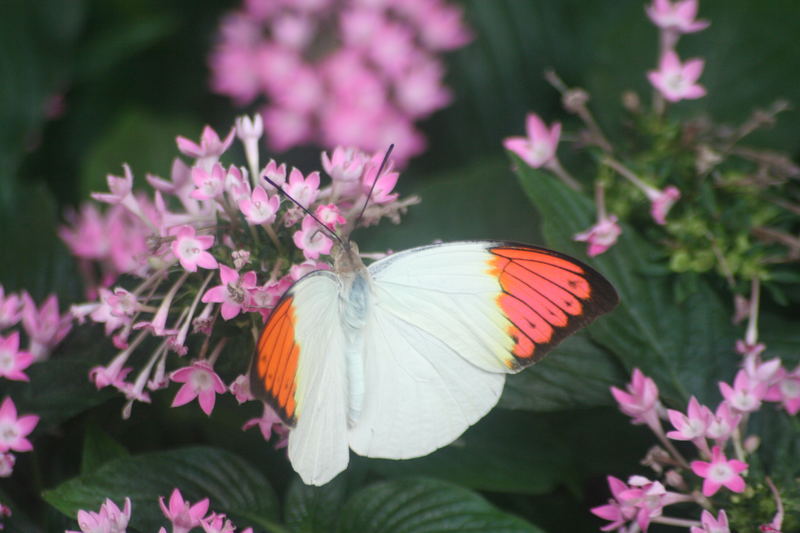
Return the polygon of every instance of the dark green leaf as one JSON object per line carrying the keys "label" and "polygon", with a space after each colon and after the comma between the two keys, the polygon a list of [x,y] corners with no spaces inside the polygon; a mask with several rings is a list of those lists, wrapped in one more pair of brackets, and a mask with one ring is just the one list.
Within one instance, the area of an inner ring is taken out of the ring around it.
{"label": "dark green leaf", "polygon": [[338,516],[346,497],[347,481],[346,475],[340,475],[330,482],[321,487],[305,485],[299,478],[295,478],[291,484],[286,499],[285,519],[287,527],[292,533],[328,533],[334,530]]}
{"label": "dark green leaf", "polygon": [[551,411],[612,404],[612,399],[608,388],[613,385],[619,386],[626,379],[619,365],[607,351],[589,339],[586,335],[579,333],[567,339],[542,361],[532,368],[508,377],[498,407],[539,411]]}
{"label": "dark green leaf", "polygon": [[104,464],[112,460],[129,456],[128,452],[123,445],[116,441],[104,431],[97,424],[90,424],[87,429],[84,436],[84,444],[82,453],[81,474],[87,474],[96,470]]}
{"label": "dark green leaf", "polygon": [[522,186],[543,218],[542,226],[548,243],[562,252],[581,257],[596,268],[611,281],[619,293],[621,302],[617,309],[599,320],[589,328],[591,338],[612,352],[629,369],[637,367],[657,381],[668,404],[683,405],[693,393],[701,399],[718,397],[717,381],[731,373],[737,362],[732,353],[736,334],[730,323],[730,313],[706,281],[698,280],[696,291],[679,303],[674,300],[672,282],[668,276],[655,277],[645,274],[652,259],[658,255],[657,248],[639,236],[634,229],[623,225],[623,233],[618,242],[611,250],[591,260],[585,258],[585,244],[575,242],[572,237],[595,223],[594,207],[589,199],[567,187],[547,173],[533,169],[514,156]]}
{"label": "dark green leaf", "polygon": [[430,476],[448,480],[473,489],[522,494],[538,494],[546,492],[561,484],[570,484],[576,480],[575,470],[570,463],[571,453],[569,446],[563,446],[559,435],[548,418],[524,411],[496,410],[482,420],[452,444],[425,457],[403,461],[373,460],[368,465],[386,475],[407,475],[412,474]]}
{"label": "dark green leaf", "polygon": [[342,512],[338,533],[443,533],[447,532],[536,533],[542,530],[516,517],[498,510],[477,494],[456,485],[436,480],[411,478],[393,480],[374,484],[358,492],[347,503]]}
{"label": "dark green leaf", "polygon": [[131,497],[133,509],[131,524],[141,531],[155,531],[167,522],[158,507],[158,499],[161,495],[167,499],[174,488],[179,488],[185,499],[194,502],[206,497],[210,497],[210,509],[230,515],[232,520],[241,528],[247,523],[268,527],[276,521],[278,514],[277,500],[271,485],[255,467],[239,457],[221,449],[206,447],[191,447],[112,460],[91,473],[74,478],[43,494],[46,501],[64,513],[74,517],[79,509],[97,510],[104,499],[109,498],[119,504],[127,497]]}
{"label": "dark green leaf", "polygon": [[389,248],[396,250],[429,244],[438,239],[447,241],[456,240],[496,239],[528,242],[535,241],[537,236],[537,218],[519,187],[511,177],[506,159],[491,159],[435,177],[431,176],[413,182],[412,190],[403,190],[403,194],[418,194],[422,203],[411,207],[398,227],[390,227],[386,222],[376,229],[370,228],[360,230],[354,235],[363,251],[383,251]]}
{"label": "dark green leaf", "polygon": [[96,143],[92,151],[86,155],[82,171],[81,184],[82,195],[88,198],[90,193],[96,191],[102,192],[107,191],[106,174],[123,175],[122,163],[129,164],[134,175],[134,183],[143,186],[146,173],[153,173],[168,179],[172,161],[178,154],[175,142],[176,135],[199,136],[201,128],[195,121],[172,116],[156,115],[142,109],[128,109],[120,113],[108,134]]}

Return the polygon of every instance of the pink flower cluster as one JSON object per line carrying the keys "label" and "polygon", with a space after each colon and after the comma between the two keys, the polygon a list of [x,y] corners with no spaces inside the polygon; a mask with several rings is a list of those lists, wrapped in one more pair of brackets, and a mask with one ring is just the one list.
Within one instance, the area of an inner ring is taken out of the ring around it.
{"label": "pink flower cluster", "polygon": [[[88,376],[97,388],[114,387],[128,398],[122,415],[128,418],[134,401],[150,402],[150,393],[176,383],[180,385],[172,403],[175,408],[196,400],[203,413],[212,414],[217,395],[231,391],[240,403],[251,399],[245,376],[240,376],[228,386],[213,369],[228,339],[214,327],[221,321],[236,321],[243,333],[258,328],[287,288],[310,271],[330,268],[327,262],[334,243],[330,235],[320,230],[320,223],[338,235],[351,231],[355,225],[373,225],[385,217],[395,222],[417,198],[400,199],[393,191],[399,176],[390,161],[380,176],[377,171],[385,153],[367,154],[355,148],[338,148],[322,155],[322,167],[329,178],[326,183],[319,171],[306,173],[271,160],[263,167],[259,162],[258,142],[264,130],[261,117],[237,119],[236,126],[223,138],[206,126],[198,143],[183,137],[177,139],[178,150],[190,160],[175,159],[169,179],[147,174],[151,195],[134,191],[133,174],[126,166],[124,177],[109,176],[109,193],[94,193],[93,199],[109,205],[105,212],[93,205],[85,206],[60,233],[73,253],[84,261],[87,271],[104,273],[100,278],[86,278],[96,297],[70,309],[75,319],[100,323],[119,351],[107,365],[94,367]],[[285,431],[276,415],[267,407],[262,417],[248,422],[243,429],[258,425],[266,439],[279,432],[279,446],[284,444]],[[133,235],[143,245],[124,269],[113,258],[116,245]],[[223,165],[219,161],[237,136],[244,146],[247,166]],[[132,353],[147,348],[151,354],[137,370],[130,363]],[[167,369],[167,354],[193,357],[175,369]],[[108,244],[103,253],[92,245],[92,238]],[[362,218],[356,218],[373,190]],[[284,193],[300,206],[281,197]]]}
{"label": "pink flower cluster", "polygon": [[[58,298],[54,295],[49,296],[40,307],[27,292],[6,294],[4,287],[0,284],[0,379],[27,382],[31,380],[25,370],[34,362],[46,360],[54,348],[65,337],[72,327],[70,314],[61,315],[58,306]],[[12,452],[23,452],[32,451],[33,447],[28,437],[38,423],[39,417],[35,415],[18,415],[16,404],[11,397],[5,397],[0,405],[0,477],[8,477],[12,475],[16,459]],[[27,345],[26,349],[21,349],[20,324],[25,335]]]}
{"label": "pink flower cluster", "polygon": [[[163,496],[159,498],[159,505],[165,517],[170,521],[172,533],[187,533],[195,528],[201,528],[206,533],[236,533],[236,527],[224,514],[214,512],[208,513],[210,502],[207,497],[193,504],[183,498],[180,490],[175,488],[166,504]],[[132,510],[130,498],[125,498],[123,509],[119,508],[112,500],[106,499],[98,512],[79,510],[77,514],[77,520],[81,531],[68,531],[64,533],[95,533],[99,532],[118,533],[126,533]],[[253,529],[249,527],[239,531],[239,533],[252,533]],[[161,527],[158,533],[167,533],[167,528]]]}
{"label": "pink flower cluster", "polygon": [[391,143],[396,144],[395,156],[401,163],[424,150],[425,138],[414,128],[414,122],[447,105],[453,96],[442,83],[445,68],[436,54],[462,47],[471,37],[463,23],[461,9],[442,0],[318,0],[297,2],[288,0],[245,0],[241,9],[227,15],[221,24],[217,45],[210,57],[212,90],[233,98],[238,105],[246,105],[262,96],[268,100],[262,111],[270,146],[278,152],[300,144],[317,143],[327,147],[348,145],[372,152],[382,150]]}
{"label": "pink flower cluster", "polygon": [[[702,495],[709,498],[723,488],[736,493],[742,493],[746,487],[744,479],[748,466],[744,461],[746,454],[754,451],[753,439],[743,439],[749,414],[758,410],[765,401],[780,402],[786,411],[793,415],[800,411],[800,366],[790,372],[783,368],[779,359],[761,360],[760,350],[740,350],[743,354],[742,368],[738,371],[732,384],[720,382],[719,387],[723,401],[713,410],[692,397],[685,412],[660,407],[656,383],[636,368],[626,391],[612,387],[611,391],[623,413],[631,417],[634,424],[645,424],[653,430],[666,449],[661,451],[662,460],[651,461],[651,466],[658,471],[676,465],[702,479]],[[667,483],[681,489],[685,493],[669,493],[660,483],[635,476],[626,484],[612,476],[608,478],[613,497],[608,504],[593,508],[593,514],[610,521],[602,530],[616,530],[634,521],[641,530],[646,530],[649,523],[662,521],[662,508],[676,502],[697,500],[677,470],[669,470],[665,476]],[[702,521],[692,528],[693,533],[728,531],[726,514],[722,510],[717,520],[707,513],[703,514]],[[701,458],[690,462],[685,460],[669,440],[692,442]],[[661,420],[667,418],[673,429],[664,433]],[[730,444],[737,458],[727,458],[725,450]]]}
{"label": "pink flower cluster", "polygon": [[663,98],[671,102],[676,102],[686,99],[696,99],[705,96],[706,92],[705,88],[697,83],[704,67],[704,60],[696,58],[682,62],[674,49],[681,35],[700,31],[710,26],[707,21],[695,19],[698,9],[698,0],[679,0],[673,4],[671,0],[653,0],[653,4],[646,9],[648,17],[661,31],[661,53],[658,70],[648,72],[647,76],[650,82],[659,92]]}

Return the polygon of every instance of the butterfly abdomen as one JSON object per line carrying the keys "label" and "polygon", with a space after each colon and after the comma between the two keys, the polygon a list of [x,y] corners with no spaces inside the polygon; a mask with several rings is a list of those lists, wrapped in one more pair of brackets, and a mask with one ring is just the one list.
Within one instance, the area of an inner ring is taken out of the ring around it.
{"label": "butterfly abdomen", "polygon": [[346,342],[345,357],[347,372],[348,396],[348,424],[351,428],[358,422],[363,406],[365,382],[364,371],[364,328],[366,327],[370,303],[370,288],[366,271],[356,272],[351,284],[346,285],[341,296],[343,330]]}

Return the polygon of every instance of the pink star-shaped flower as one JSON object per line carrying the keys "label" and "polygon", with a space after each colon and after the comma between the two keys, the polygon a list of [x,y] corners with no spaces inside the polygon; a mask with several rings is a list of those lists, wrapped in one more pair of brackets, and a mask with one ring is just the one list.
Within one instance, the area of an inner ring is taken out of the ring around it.
{"label": "pink star-shaped flower", "polygon": [[187,501],[184,500],[178,488],[175,488],[170,497],[168,506],[165,504],[163,496],[159,498],[159,504],[164,515],[168,519],[172,522],[173,528],[172,533],[187,533],[192,529],[201,525],[201,521],[208,510],[209,504],[209,499],[205,498],[192,505]]}
{"label": "pink star-shaped flower", "polygon": [[214,243],[215,237],[208,235],[197,235],[194,227],[187,225],[183,225],[174,229],[175,239],[171,245],[172,251],[177,258],[184,269],[190,272],[196,272],[198,267],[209,269],[214,269],[218,267],[216,259],[207,251]]}
{"label": "pink star-shaped flower", "polygon": [[743,478],[739,474],[747,469],[748,465],[741,461],[734,459],[728,460],[718,445],[712,448],[712,458],[711,462],[699,461],[693,461],[690,466],[693,472],[697,475],[704,478],[702,492],[704,496],[709,497],[714,494],[723,486],[734,492],[739,493],[743,492],[745,488],[745,483]]}
{"label": "pink star-shaped flower", "polygon": [[280,206],[280,199],[278,195],[274,195],[270,198],[263,187],[257,186],[253,190],[251,195],[240,200],[238,203],[240,209],[249,223],[254,225],[267,224],[271,224],[275,221],[276,215]]}
{"label": "pink star-shaped flower", "polygon": [[124,202],[132,193],[133,176],[130,168],[127,164],[123,164],[124,176],[120,177],[109,174],[107,176],[107,183],[109,187],[109,193],[91,193],[92,198],[98,201],[111,204],[118,204]]}
{"label": "pink star-shaped flower", "polygon": [[288,182],[284,189],[288,195],[292,197],[295,201],[304,207],[309,208],[316,199],[319,193],[320,176],[318,171],[313,172],[304,178],[302,173],[298,169],[293,168],[289,176]]}
{"label": "pink star-shaped flower", "polygon": [[561,124],[557,122],[549,129],[539,116],[533,112],[527,115],[526,124],[527,137],[510,137],[503,141],[505,148],[515,153],[533,168],[539,168],[554,159],[561,132]]}
{"label": "pink star-shaped flower", "polygon": [[399,178],[399,172],[392,171],[392,161],[389,161],[383,170],[380,176],[376,175],[385,156],[385,152],[376,152],[365,166],[365,170],[362,176],[362,190],[366,195],[372,190],[371,202],[379,204],[384,204],[392,202],[397,199],[398,194],[392,192]]}
{"label": "pink star-shaped flower", "polygon": [[691,526],[690,533],[730,533],[730,531],[727,516],[725,510],[720,510],[716,520],[708,510],[704,510],[701,516],[701,521],[702,527]]}
{"label": "pink star-shaped flower", "polygon": [[77,520],[82,532],[72,531],[68,531],[65,533],[85,533],[106,532],[113,533],[126,531],[127,526],[131,515],[131,503],[130,498],[125,498],[124,508],[121,510],[112,500],[108,499],[102,504],[99,512],[79,510],[77,516]]}
{"label": "pink star-shaped flower", "polygon": [[670,421],[676,429],[667,433],[666,436],[675,440],[692,440],[705,437],[707,427],[713,416],[711,412],[707,407],[700,404],[696,398],[692,396],[689,402],[686,416],[678,411],[670,409],[667,411]]}
{"label": "pink star-shaped flower", "polygon": [[223,382],[215,372],[209,363],[205,361],[196,361],[192,365],[178,369],[171,374],[170,379],[175,382],[184,383],[176,395],[171,405],[173,407],[182,406],[197,398],[202,411],[210,416],[215,404],[216,394],[223,394],[227,390]]}
{"label": "pink star-shaped flower", "polygon": [[51,350],[63,340],[72,327],[71,315],[67,313],[62,316],[59,312],[58,300],[55,294],[50,295],[38,309],[35,303],[28,293],[24,291],[22,295],[23,303],[22,322],[26,332],[30,338],[29,350],[33,355],[35,360],[41,360],[47,356]]}
{"label": "pink star-shaped flower", "polygon": [[752,412],[759,409],[767,389],[767,385],[749,377],[746,371],[742,369],[737,374],[735,378],[733,387],[723,381],[718,384],[722,395],[732,408],[741,413]]}
{"label": "pink star-shaped flower", "polygon": [[680,197],[680,192],[675,186],[668,186],[664,189],[660,190],[649,187],[645,189],[645,194],[651,202],[651,215],[658,225],[663,225],[666,223],[666,215],[675,203]]}
{"label": "pink star-shaped flower", "polygon": [[333,181],[353,182],[357,181],[361,176],[365,166],[369,159],[366,154],[354,147],[347,147],[337,146],[329,157],[328,153],[323,151],[321,156],[323,168]]}
{"label": "pink star-shaped flower", "polygon": [[11,380],[22,381],[29,381],[29,377],[23,372],[33,361],[33,356],[31,353],[19,350],[19,331],[14,331],[7,337],[0,336],[0,377],[4,377]]}
{"label": "pink star-shaped flower", "polygon": [[31,451],[33,447],[31,443],[26,437],[31,433],[38,423],[40,417],[36,415],[26,415],[18,417],[16,407],[13,401],[10,397],[6,397],[0,405],[0,452],[6,453],[10,450],[21,452]]}
{"label": "pink star-shaped flower", "polygon": [[18,295],[11,293],[5,296],[3,286],[0,284],[0,330],[10,327],[18,323],[21,317],[22,301]]}
{"label": "pink star-shaped flower", "polygon": [[576,241],[589,243],[588,254],[590,257],[594,257],[607,251],[610,247],[614,245],[622,231],[615,215],[610,215],[601,219],[593,226],[584,232],[574,235],[573,239]]}
{"label": "pink star-shaped flower", "polygon": [[199,159],[202,158],[217,158],[229,148],[233,141],[235,130],[233,127],[224,140],[221,140],[216,131],[209,126],[205,126],[202,133],[199,145],[185,137],[179,136],[176,139],[178,149],[187,156]]}
{"label": "pink star-shaped flower", "polygon": [[665,99],[671,102],[676,102],[686,99],[697,99],[707,95],[704,87],[696,83],[702,73],[704,66],[704,60],[697,58],[691,59],[682,64],[674,50],[667,50],[661,57],[658,70],[648,72],[647,76],[652,85],[658,90]]}
{"label": "pink star-shaped flower", "polygon": [[306,258],[311,259],[317,259],[320,254],[329,254],[332,248],[333,242],[325,233],[317,222],[309,216],[303,218],[301,229],[294,233],[293,238],[295,245],[302,250]]}
{"label": "pink star-shaped flower", "polygon": [[800,411],[800,365],[791,372],[781,368],[776,377],[777,383],[768,389],[764,399],[771,401],[778,401],[782,403],[785,409],[789,414],[794,415]]}
{"label": "pink star-shaped flower", "polygon": [[691,33],[703,30],[708,27],[710,23],[705,20],[695,20],[698,9],[698,0],[685,0],[679,1],[673,4],[668,0],[654,0],[652,5],[646,7],[646,11],[649,18],[659,27],[666,30],[672,30],[681,33]]}
{"label": "pink star-shaped flower", "polygon": [[248,291],[256,287],[256,274],[252,271],[240,275],[236,270],[221,264],[220,267],[220,276],[222,284],[208,289],[201,299],[205,303],[212,302],[221,303],[221,311],[222,317],[226,320],[230,320],[239,314],[247,303],[248,295]]}
{"label": "pink star-shaped flower", "polygon": [[659,426],[658,417],[659,402],[658,397],[658,389],[654,381],[646,376],[638,368],[633,371],[631,382],[627,386],[627,392],[611,386],[611,392],[618,403],[621,411],[631,417],[634,424],[646,424],[651,427]]}
{"label": "pink star-shaped flower", "polygon": [[218,162],[212,166],[210,173],[200,166],[192,167],[191,174],[196,189],[191,192],[190,197],[199,200],[212,200],[220,196],[224,190],[225,170]]}
{"label": "pink star-shaped flower", "polygon": [[727,401],[723,401],[718,407],[712,419],[710,420],[706,429],[706,437],[714,440],[718,445],[722,446],[730,437],[734,430],[741,420],[742,415],[734,410]]}

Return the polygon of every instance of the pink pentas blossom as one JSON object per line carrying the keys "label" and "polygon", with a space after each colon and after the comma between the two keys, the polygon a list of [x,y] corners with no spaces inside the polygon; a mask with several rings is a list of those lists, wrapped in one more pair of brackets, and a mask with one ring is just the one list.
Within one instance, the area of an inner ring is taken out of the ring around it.
{"label": "pink pentas blossom", "polygon": [[713,514],[707,510],[704,510],[701,515],[701,521],[702,527],[695,526],[691,527],[690,533],[730,533],[728,519],[725,510],[720,510],[716,518],[714,518]]}
{"label": "pink pentas blossom", "polygon": [[325,3],[325,7],[298,8],[297,4],[276,3],[268,9],[252,9],[253,2],[246,2],[244,8],[224,18],[220,30],[220,39],[210,58],[213,90],[231,96],[238,104],[249,104],[261,94],[269,101],[263,112],[263,124],[272,149],[283,150],[299,144],[315,142],[331,146],[346,144],[370,151],[385,148],[391,141],[398,144],[396,156],[402,163],[424,149],[424,139],[414,126],[414,121],[450,103],[450,93],[442,84],[444,73],[438,53],[461,46],[469,40],[470,34],[464,26],[461,10],[440,0],[413,0],[408,2],[382,2],[367,4],[357,2]]}
{"label": "pink pentas blossom", "polygon": [[68,531],[65,533],[124,533],[126,529],[131,516],[131,499],[126,497],[124,501],[123,509],[120,509],[112,500],[108,499],[102,504],[99,512],[79,510],[77,514],[77,519],[79,527],[81,528],[80,532],[74,531]]}
{"label": "pink pentas blossom", "polygon": [[399,195],[392,192],[399,178],[399,172],[392,170],[392,161],[389,161],[379,176],[377,173],[385,156],[385,152],[377,152],[372,157],[365,167],[362,179],[362,186],[364,194],[368,194],[372,191],[370,202],[381,204],[390,203],[396,200]]}
{"label": "pink pentas blossom", "polygon": [[644,192],[651,202],[651,215],[658,225],[664,225],[666,222],[666,215],[681,195],[679,190],[673,186],[668,186],[662,190],[649,187],[645,188]]}
{"label": "pink pentas blossom", "polygon": [[611,522],[600,529],[606,531],[618,530],[635,517],[637,513],[636,508],[630,505],[620,499],[620,495],[629,488],[622,480],[608,475],[607,480],[613,497],[608,504],[592,508],[590,511],[597,516]]}
{"label": "pink pentas blossom", "polygon": [[357,183],[362,175],[365,165],[369,162],[370,158],[363,152],[352,147],[347,147],[337,146],[329,156],[327,152],[323,151],[321,155],[322,165],[326,173],[336,182]]}
{"label": "pink pentas blossom", "polygon": [[222,284],[208,289],[201,299],[204,303],[212,302],[221,304],[220,308],[223,319],[229,320],[237,316],[247,304],[248,291],[256,287],[256,273],[252,271],[240,275],[237,271],[226,266],[220,263],[220,276]]}
{"label": "pink pentas blossom", "polygon": [[249,383],[249,377],[243,374],[238,376],[229,386],[229,391],[236,399],[237,403],[241,404],[254,399],[251,393]]}
{"label": "pink pentas blossom", "polygon": [[770,387],[764,397],[764,399],[770,401],[781,402],[784,408],[789,414],[794,415],[800,412],[800,365],[790,372],[781,368],[778,372],[775,379],[776,383]]}
{"label": "pink pentas blossom", "polygon": [[19,295],[13,293],[5,294],[2,284],[0,284],[0,330],[16,325],[21,318],[22,301]]}
{"label": "pink pentas blossom", "polygon": [[34,448],[31,443],[26,437],[31,433],[38,423],[40,417],[36,415],[28,415],[18,416],[16,407],[13,401],[10,397],[6,397],[0,405],[0,452],[4,453],[10,451],[25,452],[30,451]]}
{"label": "pink pentas blossom", "polygon": [[23,372],[33,361],[33,356],[31,353],[19,350],[19,332],[13,331],[6,337],[0,336],[0,376],[10,380],[23,381],[29,381],[29,377]]}
{"label": "pink pentas blossom", "polygon": [[[746,340],[742,339],[737,339],[735,346],[736,352],[742,355],[747,356],[758,356],[766,349],[766,345],[762,343],[749,344]],[[747,303],[748,311],[745,317],[750,316],[749,303]]]}
{"label": "pink pentas blossom", "polygon": [[172,381],[183,384],[176,395],[171,406],[176,407],[184,405],[197,398],[200,406],[205,414],[210,415],[214,407],[216,395],[225,393],[227,389],[222,381],[207,361],[200,360],[193,363],[189,366],[178,369],[169,376]]}
{"label": "pink pentas blossom", "polygon": [[667,437],[677,440],[693,440],[705,437],[708,425],[713,416],[710,410],[705,406],[701,405],[693,395],[689,401],[687,414],[684,414],[679,411],[667,409],[669,420],[676,429],[667,433]]}
{"label": "pink pentas blossom", "polygon": [[171,494],[168,505],[165,502],[163,497],[159,497],[159,504],[164,515],[172,524],[173,528],[172,533],[187,533],[192,529],[200,526],[201,521],[205,516],[208,511],[209,505],[209,498],[204,498],[193,505],[183,499],[180,490],[176,488]]}
{"label": "pink pentas blossom", "polygon": [[742,414],[731,408],[727,401],[723,401],[717,408],[712,419],[708,423],[706,430],[706,437],[714,440],[718,446],[722,446],[730,437],[741,420]]}
{"label": "pink pentas blossom", "polygon": [[172,251],[179,261],[182,267],[187,271],[192,272],[196,272],[198,267],[209,269],[214,269],[218,267],[216,259],[207,251],[214,243],[214,237],[209,235],[197,235],[194,226],[185,225],[175,228],[173,231],[175,238],[171,245]]}
{"label": "pink pentas blossom", "polygon": [[224,186],[225,172],[221,164],[217,163],[212,166],[210,173],[200,166],[192,167],[191,175],[196,188],[190,195],[192,198],[200,200],[212,200],[220,196],[223,191]]}
{"label": "pink pentas blossom", "polygon": [[706,95],[705,87],[696,83],[703,72],[704,60],[698,58],[690,59],[683,63],[673,50],[666,50],[661,57],[658,70],[648,72],[647,76],[650,82],[660,93],[665,99],[671,102],[676,102],[686,99],[697,99]]}
{"label": "pink pentas blossom", "polygon": [[257,425],[265,441],[269,441],[274,433],[280,437],[275,445],[276,449],[281,448],[286,446],[288,439],[288,429],[277,414],[272,407],[264,403],[264,408],[261,417],[252,419],[246,421],[242,428],[243,432]]}
{"label": "pink pentas blossom", "polygon": [[265,224],[271,224],[275,221],[276,215],[280,206],[280,199],[277,194],[270,197],[266,192],[263,187],[258,186],[253,189],[251,197],[240,200],[238,204],[241,211],[249,223],[254,225]]}
{"label": "pink pentas blossom", "polygon": [[22,322],[29,339],[28,351],[33,355],[35,361],[40,361],[46,358],[52,349],[62,341],[73,327],[70,313],[61,315],[58,307],[58,297],[54,294],[50,295],[38,309],[35,303],[28,293],[24,292],[22,296],[23,301]]}
{"label": "pink pentas blossom", "polygon": [[326,226],[332,230],[346,222],[345,218],[341,213],[338,207],[334,204],[322,204],[324,205],[319,205],[315,211],[317,218],[323,222]]}
{"label": "pink pentas blossom", "polygon": [[201,520],[200,524],[204,532],[205,533],[235,533],[235,525],[223,514],[213,513]]}
{"label": "pink pentas blossom", "polygon": [[666,490],[664,486],[658,481],[652,481],[642,476],[632,476],[628,482],[629,487],[617,493],[615,497],[624,506],[635,509],[635,520],[641,531],[646,531],[652,519],[662,515],[663,507],[687,499],[687,497]]}
{"label": "pink pentas blossom", "polygon": [[774,358],[765,362],[757,355],[745,355],[743,362],[742,368],[752,380],[753,382],[762,383],[769,386],[775,382],[782,368],[780,358]]}
{"label": "pink pentas blossom", "polygon": [[665,30],[672,30],[681,33],[691,33],[703,30],[708,27],[710,23],[705,20],[696,20],[698,8],[698,0],[680,0],[674,3],[669,0],[654,0],[652,5],[646,7],[646,13],[655,25]]}
{"label": "pink pentas blossom", "polygon": [[329,264],[317,261],[307,260],[303,262],[295,264],[290,267],[287,283],[290,285],[311,272],[319,270],[330,270],[330,266]]}
{"label": "pink pentas blossom", "polygon": [[583,232],[574,235],[573,240],[581,242],[588,242],[589,246],[587,254],[592,257],[602,254],[615,244],[622,231],[618,223],[618,218],[614,215],[609,215],[599,220],[594,226]]}
{"label": "pink pentas blossom", "polygon": [[758,410],[767,391],[767,385],[750,378],[745,370],[740,370],[737,374],[734,381],[733,387],[724,382],[720,382],[719,386],[721,393],[730,406],[737,411],[741,413],[746,413]]}
{"label": "pink pentas blossom", "polygon": [[122,203],[132,195],[133,176],[130,168],[127,164],[123,164],[124,176],[120,177],[109,174],[106,178],[110,193],[92,193],[91,197],[98,201],[111,204],[118,204]]}
{"label": "pink pentas blossom", "polygon": [[293,238],[295,245],[302,250],[306,258],[314,260],[318,258],[321,254],[326,255],[330,253],[333,242],[325,233],[314,219],[309,216],[303,217],[302,228],[294,233]]}
{"label": "pink pentas blossom", "polygon": [[542,167],[554,159],[561,132],[561,124],[556,121],[550,129],[536,113],[529,113],[526,119],[526,129],[527,137],[514,137],[506,138],[503,142],[505,148],[517,155],[533,168]]}
{"label": "pink pentas blossom", "polygon": [[284,189],[295,201],[304,207],[308,208],[316,199],[319,193],[320,176],[318,171],[313,172],[304,178],[302,173],[294,167],[291,172],[287,183]]}
{"label": "pink pentas blossom", "polygon": [[[278,164],[273,160],[271,159],[262,171],[262,177],[266,177],[273,183],[278,186],[282,186],[286,182],[287,172],[287,168],[285,163]],[[272,185],[268,182],[264,181],[265,186],[272,187]]]}
{"label": "pink pentas blossom", "polygon": [[233,141],[236,129],[232,128],[225,138],[221,140],[218,134],[209,126],[205,126],[202,132],[199,144],[181,136],[176,137],[176,141],[178,148],[183,154],[198,160],[197,164],[208,170],[230,146]]}
{"label": "pink pentas blossom", "polygon": [[712,458],[710,462],[700,461],[692,461],[691,468],[694,473],[700,477],[704,478],[702,491],[704,496],[709,497],[716,493],[723,486],[734,492],[739,493],[743,492],[745,488],[745,483],[740,474],[748,469],[748,465],[741,461],[734,459],[728,460],[719,446],[714,446],[712,450]]}
{"label": "pink pentas blossom", "polygon": [[6,477],[10,477],[13,472],[14,466],[15,466],[16,458],[13,454],[6,452],[0,452],[0,478]]}
{"label": "pink pentas blossom", "polygon": [[618,403],[621,411],[631,417],[634,424],[646,424],[650,427],[661,427],[658,420],[660,405],[658,398],[658,389],[654,381],[636,368],[633,372],[631,381],[627,386],[627,391],[623,391],[615,387],[611,387],[611,392]]}

